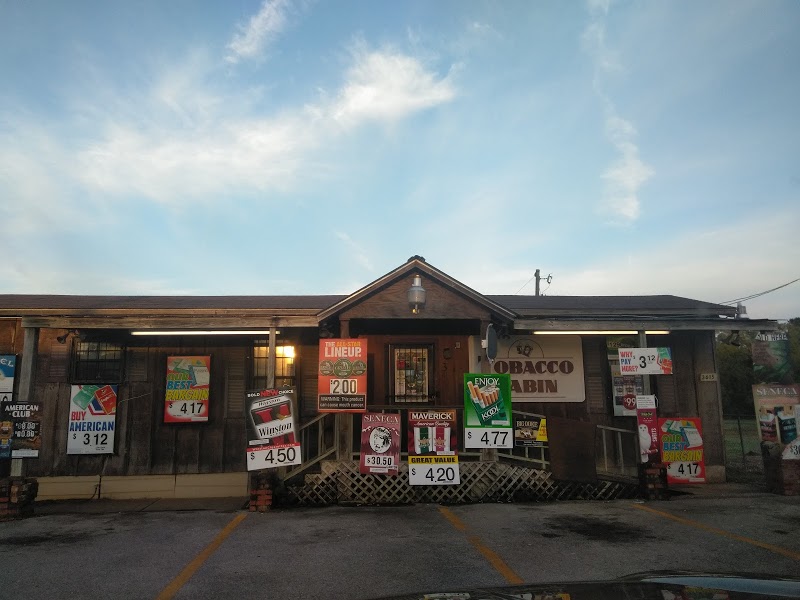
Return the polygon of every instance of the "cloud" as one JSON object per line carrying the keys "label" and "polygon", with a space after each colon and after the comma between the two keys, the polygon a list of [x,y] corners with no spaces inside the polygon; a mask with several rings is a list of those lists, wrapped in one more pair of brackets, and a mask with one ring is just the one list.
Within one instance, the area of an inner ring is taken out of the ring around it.
{"label": "cloud", "polygon": [[274,41],[287,25],[287,14],[290,4],[287,0],[264,0],[258,13],[251,17],[247,25],[240,25],[238,31],[227,46],[229,52],[225,59],[229,62],[235,64],[244,59],[251,59],[260,57],[268,45]]}
{"label": "cloud", "polygon": [[364,267],[368,271],[373,271],[375,270],[372,262],[369,257],[368,253],[347,234],[339,231],[335,231],[334,234],[338,239],[344,242],[348,249],[348,255],[354,257],[356,261]]}
{"label": "cloud", "polygon": [[582,36],[582,44],[594,64],[593,86],[604,107],[605,117],[605,130],[607,138],[619,154],[616,160],[602,173],[603,191],[601,211],[608,216],[611,222],[626,224],[636,221],[641,213],[639,190],[655,173],[654,169],[641,159],[638,147],[635,142],[637,132],[632,123],[618,115],[614,103],[603,90],[603,78],[610,73],[623,71],[619,58],[609,48],[606,43],[605,19],[609,12],[610,4],[609,0],[590,0],[587,4],[591,19]]}
{"label": "cloud", "polygon": [[415,58],[388,50],[379,52],[357,52],[355,62],[348,72],[346,83],[340,92],[332,108],[333,118],[346,126],[368,120],[396,121],[411,113],[451,101],[456,93],[450,75],[440,79]]}

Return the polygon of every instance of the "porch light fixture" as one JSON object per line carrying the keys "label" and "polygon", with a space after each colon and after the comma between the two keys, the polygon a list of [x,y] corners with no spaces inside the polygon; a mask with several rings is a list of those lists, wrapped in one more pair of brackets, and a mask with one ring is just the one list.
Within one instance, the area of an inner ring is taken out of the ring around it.
{"label": "porch light fixture", "polygon": [[[263,335],[269,335],[271,330],[142,330],[138,331],[131,331],[131,335],[141,336],[174,335]],[[280,331],[276,331],[275,334],[280,334]]]}
{"label": "porch light fixture", "polygon": [[[537,335],[633,335],[638,334],[638,331],[628,330],[585,330],[581,331],[553,330],[546,330],[544,331],[532,331],[532,334]],[[666,335],[670,333],[668,330],[649,330],[644,333],[650,335]]]}
{"label": "porch light fixture", "polygon": [[426,290],[422,287],[420,275],[415,275],[412,281],[412,285],[408,291],[407,298],[413,314],[417,314],[425,307],[426,299]]}

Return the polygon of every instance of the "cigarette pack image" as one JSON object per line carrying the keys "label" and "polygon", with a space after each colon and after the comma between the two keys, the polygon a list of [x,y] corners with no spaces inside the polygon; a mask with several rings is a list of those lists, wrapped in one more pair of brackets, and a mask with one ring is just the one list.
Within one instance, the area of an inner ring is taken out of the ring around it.
{"label": "cigarette pack image", "polygon": [[472,402],[482,426],[489,426],[493,425],[502,426],[507,426],[511,424],[505,410],[504,400],[499,388],[492,386],[488,386],[481,388],[468,381],[467,384]]}
{"label": "cigarette pack image", "polygon": [[204,386],[208,386],[210,381],[210,375],[208,369],[204,365],[198,366],[190,366],[190,374],[192,383],[192,387]]}

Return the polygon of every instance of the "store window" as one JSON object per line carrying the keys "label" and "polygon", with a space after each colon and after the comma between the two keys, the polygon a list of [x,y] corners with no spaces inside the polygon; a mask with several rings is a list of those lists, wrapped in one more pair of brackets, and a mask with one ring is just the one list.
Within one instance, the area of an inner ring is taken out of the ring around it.
{"label": "store window", "polygon": [[[296,386],[295,363],[295,346],[279,343],[276,348],[275,387]],[[265,340],[256,340],[253,352],[252,389],[262,389],[267,387],[268,383],[267,379],[269,355],[269,343]]]}
{"label": "store window", "polygon": [[436,395],[433,389],[433,370],[432,359],[434,355],[433,345],[391,345],[389,349],[390,357],[390,379],[391,398],[394,403],[402,404],[411,403],[430,403]]}
{"label": "store window", "polygon": [[102,383],[109,384],[118,383],[122,380],[124,348],[120,345],[111,343],[75,340],[73,347],[71,381],[76,384],[87,383]]}

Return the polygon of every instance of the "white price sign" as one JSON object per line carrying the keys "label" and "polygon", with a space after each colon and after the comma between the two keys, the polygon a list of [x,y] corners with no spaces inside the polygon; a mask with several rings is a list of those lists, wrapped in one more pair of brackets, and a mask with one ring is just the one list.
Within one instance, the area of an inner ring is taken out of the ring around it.
{"label": "white price sign", "polygon": [[208,421],[208,400],[200,401],[174,401],[168,402],[167,411],[170,416],[183,420],[197,420]]}
{"label": "white price sign", "polygon": [[673,462],[668,465],[668,476],[677,480],[696,481],[700,481],[704,480],[701,471],[701,465],[696,462]]}
{"label": "white price sign", "polygon": [[473,428],[467,427],[465,430],[465,448],[514,448],[513,430],[510,428]]}
{"label": "white price sign", "polygon": [[447,463],[445,464],[409,464],[409,481],[410,485],[455,485],[460,484],[459,463]]}
{"label": "white price sign", "polygon": [[394,455],[383,455],[371,454],[364,456],[364,462],[366,466],[371,467],[395,467]]}
{"label": "white price sign", "polygon": [[247,470],[249,471],[293,465],[298,465],[302,463],[299,443],[293,445],[269,446],[261,446],[248,448],[247,453]]}
{"label": "white price sign", "polygon": [[673,374],[673,366],[671,353],[671,349],[667,347],[659,347],[655,348],[619,348],[619,369],[622,376],[631,375],[669,375]]}

